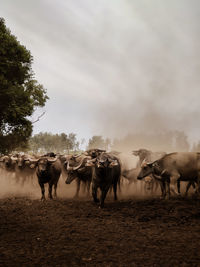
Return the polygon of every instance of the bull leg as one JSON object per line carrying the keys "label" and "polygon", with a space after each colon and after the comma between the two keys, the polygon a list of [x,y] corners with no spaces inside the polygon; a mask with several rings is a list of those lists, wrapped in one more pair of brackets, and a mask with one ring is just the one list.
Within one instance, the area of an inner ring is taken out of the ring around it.
{"label": "bull leg", "polygon": [[147,186],[145,182],[144,185],[144,192],[146,196],[148,193]]}
{"label": "bull leg", "polygon": [[200,171],[198,171],[197,184],[197,188],[195,193],[198,194],[200,193]]}
{"label": "bull leg", "polygon": [[76,181],[77,185],[76,192],[74,196],[74,198],[78,198],[79,197],[80,185],[80,181],[81,183],[80,179],[77,178]]}
{"label": "bull leg", "polygon": [[104,206],[104,201],[106,197],[107,193],[109,189],[109,186],[105,188],[101,191],[100,205],[100,208],[103,208]]}
{"label": "bull leg", "polygon": [[52,184],[49,184],[49,188],[48,197],[51,199],[53,199],[52,194]]}
{"label": "bull leg", "polygon": [[118,198],[117,197],[117,183],[114,183],[113,186],[114,198],[115,202]]}
{"label": "bull leg", "polygon": [[166,183],[166,187],[165,198],[168,199],[169,199],[171,194],[170,189],[170,183],[168,180]]}
{"label": "bull leg", "polygon": [[[170,190],[170,188],[173,192],[174,193],[177,195],[178,194],[175,189],[175,185],[177,185],[180,177],[180,174],[179,173],[175,173],[171,175],[169,180],[168,178],[166,179],[167,183],[167,196],[168,194],[167,198],[170,198],[171,193]],[[171,183],[173,187],[170,187],[170,183]]]}
{"label": "bull leg", "polygon": [[194,188],[194,182],[190,181],[189,181],[187,185],[185,193],[185,197],[187,197],[188,192],[190,187],[191,187],[192,184]]}
{"label": "bull leg", "polygon": [[41,200],[45,200],[45,191],[44,184],[43,183],[39,183],[41,190],[42,195]]}
{"label": "bull leg", "polygon": [[20,181],[20,176],[17,174],[15,174],[15,179],[17,185]]}
{"label": "bull leg", "polygon": [[97,197],[97,186],[93,184],[92,187],[92,194],[94,202],[97,203],[99,202],[99,199]]}
{"label": "bull leg", "polygon": [[154,192],[157,192],[159,185],[157,181],[155,179],[154,184]]}
{"label": "bull leg", "polygon": [[194,190],[196,187],[195,183],[196,182],[192,181],[191,184],[193,187]]}
{"label": "bull leg", "polygon": [[160,186],[161,192],[161,198],[164,199],[165,199],[166,195],[166,186],[164,181],[158,181]]}
{"label": "bull leg", "polygon": [[57,198],[57,183],[55,183],[54,186],[54,197]]}
{"label": "bull leg", "polygon": [[[121,183],[122,181],[121,176],[117,182],[116,186],[118,186],[118,191],[120,195],[121,193]],[[117,190],[117,189],[116,188],[116,190]]]}
{"label": "bull leg", "polygon": [[91,182],[89,181],[87,181],[87,197],[91,196],[90,195],[90,186]]}
{"label": "bull leg", "polygon": [[178,180],[177,183],[177,188],[179,195],[180,193],[180,180]]}
{"label": "bull leg", "polygon": [[151,183],[150,192],[151,196],[153,196],[154,190],[154,185],[152,181]]}

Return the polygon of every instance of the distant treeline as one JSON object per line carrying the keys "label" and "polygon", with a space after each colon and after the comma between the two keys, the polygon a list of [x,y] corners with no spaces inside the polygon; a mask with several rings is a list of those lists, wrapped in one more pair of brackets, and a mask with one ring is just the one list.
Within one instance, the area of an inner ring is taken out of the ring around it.
{"label": "distant treeline", "polygon": [[145,148],[154,151],[163,151],[167,152],[178,151],[200,151],[200,142],[191,146],[188,141],[186,134],[182,131],[168,131],[170,132],[158,133],[151,133],[130,134],[122,138],[116,138],[112,140],[99,135],[96,135],[89,139],[87,144],[83,138],[81,141],[77,140],[77,137],[75,133],[70,133],[68,134],[64,133],[58,134],[46,133],[48,132],[40,133],[35,135],[29,139],[29,143],[28,150],[34,153],[45,153],[51,151],[58,153],[72,153],[80,151],[84,144],[85,149],[98,148],[108,150],[126,151],[129,152],[132,150],[140,148]]}
{"label": "distant treeline", "polygon": [[72,133],[67,134],[63,133],[59,134],[54,134],[46,132],[42,133],[41,131],[40,133],[35,135],[29,139],[28,148],[31,152],[36,153],[46,153],[52,151],[52,152],[61,153],[66,153],[68,154],[72,151],[78,151],[80,143],[77,140],[76,134]]}

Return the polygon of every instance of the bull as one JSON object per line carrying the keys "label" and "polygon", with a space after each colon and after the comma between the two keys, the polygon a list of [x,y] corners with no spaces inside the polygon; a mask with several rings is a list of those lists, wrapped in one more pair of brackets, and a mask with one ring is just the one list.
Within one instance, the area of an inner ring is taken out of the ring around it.
{"label": "bull", "polygon": [[38,158],[40,159],[34,160],[29,159],[31,163],[35,163],[37,165],[36,169],[36,173],[38,178],[38,182],[40,186],[42,195],[41,200],[45,200],[45,191],[44,184],[48,183],[49,187],[48,192],[48,196],[51,200],[53,198],[52,195],[52,188],[54,185],[54,197],[57,197],[57,186],[61,173],[62,169],[61,167],[61,163],[59,159],[55,158],[43,157]]}
{"label": "bull", "polygon": [[119,161],[117,157],[111,154],[103,152],[96,158],[92,160],[88,160],[86,164],[88,166],[92,167],[92,194],[94,202],[99,202],[99,200],[97,197],[97,191],[99,187],[101,191],[100,202],[100,207],[102,208],[104,207],[104,203],[108,190],[113,187],[114,195],[114,200],[117,200],[117,187],[120,182],[121,170],[121,166]]}
{"label": "bull", "polygon": [[1,157],[1,168],[3,173],[7,173],[5,174],[7,175],[11,178],[12,177],[14,178],[15,177],[16,161],[16,157],[15,157],[12,155],[6,155]]}
{"label": "bull", "polygon": [[152,175],[153,176],[146,176],[144,179],[144,189],[147,194],[149,193],[152,194],[155,192],[156,192],[157,189],[160,183],[158,182],[156,178]]}
{"label": "bull", "polygon": [[14,157],[10,155],[6,155],[2,157],[1,160],[3,163],[3,165],[2,165],[5,170],[9,172],[13,172],[15,171],[16,161],[16,157]]}
{"label": "bull", "polygon": [[18,155],[18,157],[16,159],[16,170],[15,168],[16,178],[18,182],[21,177],[22,181],[22,185],[23,185],[26,179],[29,178],[33,179],[34,176],[36,171],[36,165],[35,163],[31,163],[28,155]]}
{"label": "bull", "polygon": [[200,177],[200,153],[192,152],[176,152],[174,153],[166,154],[164,157],[151,163],[143,163],[141,169],[140,173],[139,173],[137,178],[140,180],[149,175],[152,174],[160,180],[162,184],[162,194],[163,198],[167,197],[168,199],[170,196],[170,182],[174,186],[178,184],[181,181],[197,182],[198,188],[199,193]]}
{"label": "bull", "polygon": [[65,162],[64,166],[67,172],[67,178],[65,182],[66,184],[70,184],[72,181],[76,179],[77,185],[76,192],[74,198],[76,198],[79,196],[80,186],[82,182],[87,188],[87,194],[89,195],[90,188],[92,177],[92,171],[90,167],[86,166],[85,165],[88,158],[91,159],[91,157],[85,156],[80,156],[79,158],[79,162],[77,163],[78,160],[77,157],[74,157],[69,160]]}
{"label": "bull", "polygon": [[[165,155],[167,154],[164,152],[153,152],[149,150],[145,149],[140,149],[138,150],[132,151],[132,154],[139,157],[139,160],[137,164],[138,172],[139,173],[141,166],[143,163],[144,162],[152,162],[159,159]],[[144,191],[147,192],[150,190],[150,186],[151,187],[151,191],[152,193],[155,188],[155,192],[160,184],[161,191],[164,193],[165,187],[163,182],[159,177],[152,174],[150,174],[147,179],[144,179]]]}

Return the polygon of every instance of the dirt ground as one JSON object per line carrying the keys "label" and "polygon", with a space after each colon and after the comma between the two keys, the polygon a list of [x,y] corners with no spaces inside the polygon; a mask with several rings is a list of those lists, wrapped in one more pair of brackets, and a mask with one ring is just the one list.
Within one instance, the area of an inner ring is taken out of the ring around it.
{"label": "dirt ground", "polygon": [[82,197],[78,200],[74,200],[71,196],[66,197],[63,192],[57,200],[40,201],[40,191],[37,187],[37,195],[29,197],[25,194],[15,196],[14,194],[1,196],[0,203],[0,266],[7,266],[200,266],[200,200],[190,198],[182,199],[161,200],[157,198],[140,199],[132,195],[119,197],[119,201],[114,202],[111,196],[107,197],[104,209],[99,209],[97,205],[92,202],[91,198],[87,199]]}

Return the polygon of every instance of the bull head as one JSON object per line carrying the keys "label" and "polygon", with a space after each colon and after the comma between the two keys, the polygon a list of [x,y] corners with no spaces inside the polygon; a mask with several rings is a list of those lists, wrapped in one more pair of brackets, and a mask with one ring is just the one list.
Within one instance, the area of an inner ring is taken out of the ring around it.
{"label": "bull head", "polygon": [[107,158],[105,159],[97,159],[96,166],[98,168],[112,168],[118,165],[119,165],[118,161],[114,159]]}
{"label": "bull head", "polygon": [[112,160],[110,163],[109,167],[111,168],[115,166],[118,166],[119,164],[117,160]]}
{"label": "bull head", "polygon": [[144,161],[143,162],[141,165],[141,170],[139,174],[138,175],[137,179],[141,180],[142,179],[147,176],[153,172],[154,163],[148,163]]}

